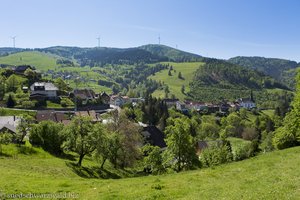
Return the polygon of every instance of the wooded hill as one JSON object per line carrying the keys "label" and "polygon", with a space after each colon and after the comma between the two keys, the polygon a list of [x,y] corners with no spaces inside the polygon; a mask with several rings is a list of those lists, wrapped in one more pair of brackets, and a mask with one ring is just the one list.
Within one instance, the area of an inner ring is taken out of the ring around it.
{"label": "wooded hill", "polygon": [[296,72],[295,74],[295,69],[300,66],[298,62],[288,60],[275,58],[253,57],[248,57],[238,56],[240,57],[229,58],[228,62],[241,66],[245,67],[249,69],[253,69],[265,73],[263,74],[269,75],[290,87],[294,88],[295,84],[295,82],[290,79],[294,79]]}

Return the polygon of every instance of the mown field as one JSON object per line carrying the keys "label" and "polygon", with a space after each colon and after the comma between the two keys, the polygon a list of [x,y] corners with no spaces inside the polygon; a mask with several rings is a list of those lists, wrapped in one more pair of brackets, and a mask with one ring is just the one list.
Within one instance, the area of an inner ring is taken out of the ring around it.
{"label": "mown field", "polygon": [[8,55],[9,56],[0,57],[0,64],[17,65],[30,65],[34,66],[39,70],[44,71],[49,69],[53,70],[56,66],[56,60],[60,57],[49,54],[48,54],[35,51],[24,51],[26,52],[22,52]]}
{"label": "mown field", "polygon": [[[188,92],[190,88],[189,89],[189,84],[192,80],[194,76],[194,72],[204,63],[198,62],[184,63],[164,62],[161,64],[169,64],[173,66],[172,75],[173,76],[168,76],[168,70],[163,70],[157,73],[153,76],[148,77],[154,80],[163,82],[167,85],[169,86],[170,94],[175,94],[175,96],[181,100],[183,100],[184,99],[186,95],[181,92],[182,85],[186,86],[185,87],[186,92]],[[156,90],[153,94],[153,96],[158,97],[164,98],[165,94],[163,90]],[[178,78],[178,74],[180,71],[184,79],[180,79]]]}
{"label": "mown field", "polygon": [[[83,163],[84,167],[80,169],[72,166],[73,161],[54,157],[46,153],[40,149],[26,150],[22,149],[18,151],[16,147],[10,145],[3,148],[3,152],[5,156],[0,156],[0,191],[7,194],[14,193],[50,193],[71,192],[78,193],[80,199],[273,199],[299,199],[300,193],[300,147],[292,148],[265,154],[247,160],[207,169],[203,169],[175,174],[169,174],[158,176],[152,176],[118,179],[119,177],[130,176],[130,172],[123,170],[112,171],[111,168],[101,171],[97,170],[97,164],[87,158]],[[94,178],[99,176],[104,177],[104,179]],[[28,154],[28,155],[20,153],[20,151]]]}

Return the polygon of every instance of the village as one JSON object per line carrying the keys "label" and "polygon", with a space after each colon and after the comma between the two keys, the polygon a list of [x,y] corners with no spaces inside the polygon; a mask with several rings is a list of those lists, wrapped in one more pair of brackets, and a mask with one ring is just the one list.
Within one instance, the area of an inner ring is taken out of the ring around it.
{"label": "village", "polygon": [[[97,94],[93,90],[88,88],[74,89],[68,93],[62,92],[53,82],[49,81],[40,81],[34,82],[29,86],[22,85],[22,91],[29,94],[30,101],[35,101],[37,106],[43,104],[42,102],[48,101],[59,102],[63,99],[68,99],[74,103],[71,107],[52,108],[42,107],[30,108],[30,110],[35,110],[36,112],[34,119],[35,123],[39,123],[43,121],[52,121],[56,123],[60,123],[67,125],[71,122],[72,118],[78,116],[85,117],[89,117],[93,123],[108,123],[110,119],[104,118],[102,116],[107,113],[111,112],[115,110],[120,111],[125,106],[129,106],[134,107],[138,106],[146,100],[142,97],[136,98],[132,98],[118,94],[108,94],[104,92]],[[166,98],[161,101],[166,105],[168,109],[173,109],[184,114],[188,114],[190,112],[197,112],[203,114],[217,113],[222,116],[228,115],[230,109],[237,110],[243,108],[250,110],[256,107],[256,106],[252,98],[240,98],[233,102],[223,101],[219,103],[188,101],[181,101],[178,99],[172,99]],[[161,148],[165,148],[166,144],[164,140],[164,133],[154,125],[145,124],[145,123],[139,122],[135,123],[143,129],[142,134],[146,141],[155,146],[159,146]],[[23,117],[19,116],[0,116],[0,133],[8,132],[16,136],[18,126]],[[35,71],[34,67],[27,65],[13,67],[12,69],[14,73],[20,75],[24,75],[28,69]],[[70,79],[69,75],[67,75],[64,79]],[[17,108],[20,110],[27,110],[29,109]]]}

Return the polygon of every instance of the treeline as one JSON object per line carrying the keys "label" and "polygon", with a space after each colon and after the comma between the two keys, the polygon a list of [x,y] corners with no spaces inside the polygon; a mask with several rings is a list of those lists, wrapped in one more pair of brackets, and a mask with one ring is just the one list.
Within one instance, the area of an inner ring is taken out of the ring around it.
{"label": "treeline", "polygon": [[81,54],[77,55],[74,56],[75,59],[79,60],[82,66],[88,65],[91,66],[99,65],[104,64],[129,64],[131,65],[137,63],[152,63],[164,61],[168,61],[168,59],[153,54],[147,51],[141,49],[133,48],[126,49],[106,48],[96,48],[85,51]]}

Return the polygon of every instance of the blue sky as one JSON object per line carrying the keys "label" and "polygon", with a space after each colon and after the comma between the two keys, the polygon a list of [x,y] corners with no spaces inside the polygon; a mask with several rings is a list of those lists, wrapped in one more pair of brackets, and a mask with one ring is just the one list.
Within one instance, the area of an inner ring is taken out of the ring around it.
{"label": "blue sky", "polygon": [[162,44],[188,51],[205,56],[220,58],[229,58],[235,56],[259,56],[285,58],[300,61],[300,40],[299,35],[300,31],[300,1],[294,0],[105,0],[0,0],[1,9],[0,16],[0,47],[12,46],[11,36],[16,36],[16,46],[30,48],[54,46],[58,45],[69,46],[92,47],[97,46],[97,36],[101,35],[101,46],[114,47],[132,47],[152,43],[158,43],[158,36],[160,35]]}

